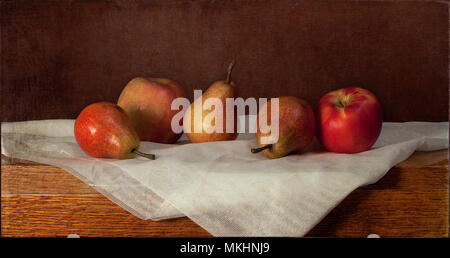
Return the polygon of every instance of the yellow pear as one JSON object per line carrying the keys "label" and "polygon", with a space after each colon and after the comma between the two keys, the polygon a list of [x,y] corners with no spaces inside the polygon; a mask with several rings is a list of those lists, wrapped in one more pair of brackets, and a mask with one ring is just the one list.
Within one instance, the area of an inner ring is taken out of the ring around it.
{"label": "yellow pear", "polygon": [[[186,112],[183,119],[183,129],[190,141],[194,143],[234,140],[237,136],[237,129],[236,108],[234,105],[234,100],[237,96],[236,84],[231,81],[231,73],[235,62],[234,60],[229,64],[227,75],[225,80],[217,81],[212,84],[204,93],[201,97],[196,99],[189,107]],[[227,98],[233,100],[233,104],[227,104]],[[227,108],[230,109],[227,113]]]}

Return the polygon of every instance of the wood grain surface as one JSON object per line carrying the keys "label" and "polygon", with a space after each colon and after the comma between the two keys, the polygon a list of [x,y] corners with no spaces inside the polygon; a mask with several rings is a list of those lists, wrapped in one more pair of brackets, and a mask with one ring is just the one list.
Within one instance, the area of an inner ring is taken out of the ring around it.
{"label": "wood grain surface", "polygon": [[[157,236],[167,237],[172,236],[184,236],[209,237],[209,233],[186,217],[161,221],[141,220],[121,208],[67,172],[59,168],[37,163],[10,159],[2,156],[1,213],[2,217],[1,230],[2,236],[16,237],[31,236],[55,236],[64,237],[70,234],[95,237],[100,236],[142,237]],[[382,237],[448,237],[449,191],[448,150],[432,152],[417,152],[407,160],[392,168],[385,177],[375,184],[357,189],[325,217],[306,237],[365,237],[370,234],[377,234]]]}

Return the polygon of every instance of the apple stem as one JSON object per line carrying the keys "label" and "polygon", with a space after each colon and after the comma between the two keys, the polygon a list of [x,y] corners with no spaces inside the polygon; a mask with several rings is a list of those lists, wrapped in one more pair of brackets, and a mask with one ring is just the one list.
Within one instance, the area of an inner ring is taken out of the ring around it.
{"label": "apple stem", "polygon": [[135,149],[136,150],[133,150],[134,153],[140,156],[147,158],[151,160],[155,160],[155,156],[156,155],[152,154],[143,153]]}
{"label": "apple stem", "polygon": [[253,153],[258,153],[264,150],[272,147],[272,144],[267,144],[269,145],[266,145],[262,147],[256,148],[252,148],[251,151]]}
{"label": "apple stem", "polygon": [[231,76],[232,70],[235,64],[235,60],[233,59],[229,65],[228,67],[227,74],[225,81],[228,85],[229,84],[231,80]]}

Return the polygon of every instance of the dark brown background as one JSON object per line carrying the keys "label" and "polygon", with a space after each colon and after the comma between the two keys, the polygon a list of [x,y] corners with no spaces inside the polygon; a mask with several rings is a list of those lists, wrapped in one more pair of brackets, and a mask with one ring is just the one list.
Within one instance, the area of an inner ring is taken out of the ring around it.
{"label": "dark brown background", "polygon": [[322,95],[333,89],[353,85],[357,85],[372,90],[382,103],[385,121],[405,121],[409,120],[448,121],[448,7],[446,3],[432,2],[368,2],[339,1],[329,2],[295,1],[161,1],[108,1],[85,2],[63,1],[55,2],[1,1],[1,121],[12,121],[55,118],[75,118],[85,105],[102,100],[116,101],[124,85],[135,76],[158,76],[170,78],[182,84],[192,100],[194,89],[206,89],[210,83],[224,77],[227,64],[234,56],[237,61],[233,76],[242,97],[270,97],[289,95],[303,97],[314,106]]}

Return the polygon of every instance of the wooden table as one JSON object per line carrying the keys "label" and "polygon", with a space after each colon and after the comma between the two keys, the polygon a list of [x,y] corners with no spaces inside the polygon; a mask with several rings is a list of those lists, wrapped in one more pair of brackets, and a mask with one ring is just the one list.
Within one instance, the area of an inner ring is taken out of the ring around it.
{"label": "wooden table", "polygon": [[[2,156],[1,193],[1,236],[12,237],[39,236],[43,237],[54,236],[65,237],[70,234],[93,237],[98,236],[143,237],[160,236],[209,237],[209,233],[186,217],[156,222],[137,218],[112,202],[67,172],[57,167],[29,162],[14,160]],[[417,152],[407,160],[394,167],[378,183],[355,190],[306,236],[310,237],[366,237],[370,234],[377,234],[381,237],[448,237],[449,223],[449,193],[448,150],[432,152]]]}

